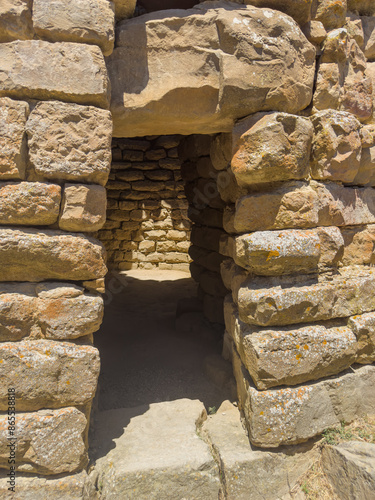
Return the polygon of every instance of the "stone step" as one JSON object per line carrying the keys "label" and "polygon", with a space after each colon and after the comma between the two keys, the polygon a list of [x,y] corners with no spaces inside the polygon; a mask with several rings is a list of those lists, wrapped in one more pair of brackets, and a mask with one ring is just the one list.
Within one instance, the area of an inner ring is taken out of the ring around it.
{"label": "stone step", "polygon": [[[199,436],[199,429],[206,416],[204,404],[197,400],[182,399],[170,402],[155,403],[148,406],[127,409],[109,410],[101,413],[98,417],[96,443],[96,456],[102,455],[107,451],[108,443],[115,447],[96,461],[96,468],[98,475],[97,484],[102,500],[116,499],[153,500],[167,499],[202,500],[217,500],[220,489],[219,470],[207,444]],[[114,443],[110,441],[116,436]]]}

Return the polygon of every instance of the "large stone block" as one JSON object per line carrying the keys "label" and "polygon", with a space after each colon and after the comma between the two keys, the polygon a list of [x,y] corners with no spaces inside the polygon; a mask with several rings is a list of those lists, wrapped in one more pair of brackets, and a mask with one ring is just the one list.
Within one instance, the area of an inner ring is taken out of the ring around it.
{"label": "large stone block", "polygon": [[20,179],[24,179],[26,174],[27,153],[25,128],[26,122],[29,112],[29,105],[25,102],[12,100],[8,98],[0,98],[0,180]]}
{"label": "large stone block", "polygon": [[362,150],[359,121],[350,113],[331,110],[326,110],[313,115],[312,120],[314,128],[314,137],[312,149],[311,168],[311,174],[314,179],[323,180],[329,180],[349,183],[354,180],[359,170]]}
{"label": "large stone block", "polygon": [[37,178],[42,178],[96,183],[104,185],[108,179],[111,157],[111,142],[112,124],[110,112],[90,106],[83,106],[75,104],[51,101],[38,103],[31,113],[26,126],[28,140],[30,163],[33,168]]}
{"label": "large stone block", "polygon": [[52,184],[45,184],[37,182],[5,183],[0,182],[0,224],[21,225],[50,225],[56,222],[59,214],[61,198],[61,190],[60,186]]}
{"label": "large stone block", "polygon": [[0,396],[0,411],[6,411],[8,406],[8,387],[15,388],[17,411],[24,411],[38,410],[44,408],[58,408],[75,405],[79,406],[90,402],[95,394],[100,367],[99,352],[96,348],[86,345],[76,345],[71,343],[42,339],[44,340],[28,340],[17,342],[6,342],[0,343],[0,355],[2,362],[0,366],[0,379],[1,383]]}
{"label": "large stone block", "polygon": [[315,19],[321,22],[327,30],[333,30],[336,28],[341,28],[345,24],[347,8],[347,0],[320,0],[313,2],[313,14]]}
{"label": "large stone block", "polygon": [[375,381],[375,366],[370,365],[353,369],[348,373],[344,373],[338,377],[333,377],[307,385],[301,385],[293,388],[271,389],[264,391],[259,391],[253,387],[238,355],[234,349],[234,370],[240,398],[240,406],[244,412],[250,440],[252,444],[265,448],[277,447],[281,445],[299,443],[319,434],[326,428],[339,424],[343,420],[350,423],[356,418],[375,413],[375,400],[373,396],[373,389]]}
{"label": "large stone block", "polygon": [[342,260],[342,264],[345,266],[356,265],[375,265],[375,255],[374,251],[375,247],[375,226],[370,225],[368,226],[344,227],[341,231],[345,243],[344,252]]}
{"label": "large stone block", "polygon": [[235,125],[233,132],[233,137],[240,136],[235,145],[236,150],[231,162],[231,167],[239,186],[244,187],[259,183],[305,179],[309,174],[309,160],[313,129],[309,119],[284,113],[259,113],[242,120]]}
{"label": "large stone block", "polygon": [[233,299],[237,302],[241,320],[250,324],[263,326],[276,325],[285,325],[326,320],[360,314],[375,309],[375,271],[371,268],[354,268],[342,268],[338,274],[331,276],[320,275],[316,276],[284,276],[272,278],[268,277],[251,277],[246,279],[232,280]]}
{"label": "large stone block", "polygon": [[356,362],[365,364],[375,362],[375,313],[371,312],[369,313],[349,318],[348,325],[357,337],[358,344]]}
{"label": "large stone block", "polygon": [[314,75],[315,49],[306,39],[295,22],[281,12],[247,6],[239,9],[235,4],[206,2],[186,11],[168,11],[153,13],[122,22],[118,29],[117,47],[107,61],[112,87],[112,101],[111,108],[114,119],[114,135],[118,137],[142,136],[149,134],[207,134],[231,130],[236,119],[260,111],[274,110],[294,113],[306,107],[311,100]]}
{"label": "large stone block", "polygon": [[16,41],[0,45],[0,71],[2,75],[0,86],[0,96],[7,96],[21,99],[25,98],[46,100],[53,99],[97,106],[107,108],[109,96],[109,84],[103,54],[98,47],[74,43],[52,43],[36,40]]}
{"label": "large stone block", "polygon": [[62,206],[62,212],[59,221],[59,226],[62,230],[71,231],[97,231],[103,227],[106,219],[106,190],[104,187],[95,185],[65,184]]}
{"label": "large stone block", "polygon": [[[364,35],[364,54],[368,60],[375,60],[375,17],[365,17],[365,16],[361,18]],[[375,7],[374,9],[374,15],[375,13]]]}
{"label": "large stone block", "polygon": [[0,43],[7,42],[18,39],[23,40],[31,38],[33,37],[31,18],[31,0],[2,0],[0,4]]}
{"label": "large stone block", "polygon": [[257,7],[264,8],[269,8],[278,10],[283,12],[287,14],[296,20],[301,26],[310,20],[311,12],[312,0],[245,0],[238,2],[249,5],[253,5]]}
{"label": "large stone block", "polygon": [[113,2],[106,0],[91,0],[87,1],[79,0],[33,0],[33,26],[36,34],[45,40],[56,42],[74,42],[98,45],[102,50],[104,55],[108,55],[112,52],[114,44],[114,13]]}
{"label": "large stone block", "polygon": [[102,321],[104,308],[102,297],[95,295],[85,294],[83,288],[68,284],[52,283],[36,285],[36,284],[7,283],[0,285],[0,341],[17,341],[27,337],[36,339],[42,337],[55,340],[71,340],[91,334],[98,330]]}
{"label": "large stone block", "polygon": [[98,240],[81,235],[76,235],[54,230],[22,229],[0,228],[0,258],[2,266],[0,270],[0,281],[22,281],[65,280],[89,280],[104,277],[107,271],[105,263],[105,248]]}
{"label": "large stone block", "polygon": [[281,187],[269,192],[258,192],[244,196],[237,201],[235,210],[226,209],[223,220],[225,231],[241,233],[247,232],[279,229],[308,228],[319,226],[341,226],[371,224],[375,222],[375,191],[371,188],[356,188],[346,187],[333,183],[324,184],[313,181],[308,183],[296,182],[286,183]]}
{"label": "large stone block", "polygon": [[[55,410],[43,410],[36,412],[16,413],[16,470],[24,472],[38,473],[45,475],[75,472],[85,467],[87,463],[87,453],[84,441],[84,434],[87,424],[86,416],[76,408],[69,407]],[[0,468],[9,469],[9,450],[8,413],[0,415]]]}

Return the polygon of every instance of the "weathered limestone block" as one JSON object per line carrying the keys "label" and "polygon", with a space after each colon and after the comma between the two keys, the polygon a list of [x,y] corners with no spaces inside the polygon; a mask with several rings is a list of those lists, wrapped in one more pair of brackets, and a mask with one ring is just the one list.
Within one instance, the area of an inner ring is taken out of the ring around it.
{"label": "weathered limestone block", "polygon": [[375,490],[375,447],[374,443],[354,441],[340,443],[338,446],[325,446],[322,451],[322,467],[328,480],[331,484],[334,491],[341,500],[350,500],[354,498],[370,499],[373,495]]}
{"label": "weathered limestone block", "polygon": [[98,47],[83,44],[71,43],[52,43],[36,40],[16,41],[0,45],[0,70],[2,77],[0,88],[0,96],[4,96],[45,100],[54,99],[92,105],[107,108],[109,97],[109,84],[103,54]]}
{"label": "weathered limestone block", "polygon": [[112,52],[114,45],[114,11],[113,2],[106,0],[63,0],[33,0],[33,26],[36,34],[43,39],[54,42],[74,42],[98,45],[106,56]]}
{"label": "weathered limestone block", "polygon": [[31,23],[31,0],[2,0],[0,6],[0,43],[7,42],[18,39],[23,40],[31,38],[33,35]]}
{"label": "weathered limestone block", "polygon": [[136,4],[136,0],[113,0],[114,6],[115,6],[115,10],[116,18],[119,19],[123,19],[132,17],[135,9]]}
{"label": "weathered limestone block", "polygon": [[333,377],[307,385],[301,385],[293,388],[271,389],[264,391],[259,391],[253,387],[237,353],[234,350],[234,370],[240,398],[240,406],[244,411],[251,443],[260,447],[277,447],[284,444],[293,444],[305,441],[312,437],[321,433],[324,429],[338,424],[343,420],[349,423],[356,418],[369,414],[374,414],[375,408],[375,400],[373,396],[373,388],[375,381],[375,367],[370,365],[354,369],[350,372],[337,377]]}
{"label": "weathered limestone block", "polygon": [[66,184],[64,190],[62,205],[62,212],[59,221],[59,225],[60,229],[68,231],[97,231],[103,227],[106,219],[106,188],[96,185]]}
{"label": "weathered limestone block", "polygon": [[345,266],[356,265],[375,265],[375,256],[374,252],[375,246],[375,227],[371,225],[367,226],[357,226],[359,227],[342,228],[341,232],[345,243],[344,252],[342,260],[342,264]]}
{"label": "weathered limestone block", "polygon": [[254,5],[255,7],[276,9],[281,11],[295,19],[296,22],[302,25],[309,21],[311,16],[311,10],[312,0],[246,0],[238,3],[243,3],[249,5]]}
{"label": "weathered limestone block", "polygon": [[[363,16],[365,17],[361,17],[364,35],[364,54],[368,60],[375,60],[375,17],[367,17]],[[375,14],[375,8],[374,11]]]}
{"label": "weathered limestone block", "polygon": [[357,12],[361,15],[366,16],[370,16],[374,14],[375,14],[375,6],[372,0],[348,0],[348,10],[355,12]]}
{"label": "weathered limestone block", "polygon": [[0,224],[21,225],[47,225],[54,224],[57,220],[60,208],[61,194],[61,190],[60,186],[52,184],[45,184],[37,182],[6,183],[0,182]]}
{"label": "weathered limestone block", "polygon": [[0,98],[0,180],[21,179],[25,178],[27,158],[26,139],[25,127],[27,118],[29,114],[29,107],[28,103],[21,101],[15,101],[8,98]]}
{"label": "weathered limestone block", "polygon": [[371,116],[373,111],[372,98],[372,83],[367,71],[366,58],[355,40],[350,38],[347,29],[342,28],[331,31],[327,36],[317,75],[316,90],[314,94],[313,105],[317,110],[334,109],[351,113],[361,121],[367,121]]}
{"label": "weathered limestone block", "polygon": [[38,103],[31,113],[26,126],[29,150],[30,162],[35,171],[35,175],[42,178],[70,180],[81,182],[91,182],[104,185],[107,181],[110,168],[111,154],[111,142],[112,124],[110,112],[90,106],[83,106],[75,104],[50,101]]}
{"label": "weathered limestone block", "polygon": [[333,183],[324,184],[313,181],[308,184],[301,182],[286,183],[281,187],[269,192],[260,192],[244,196],[237,201],[235,210],[227,209],[224,213],[223,221],[225,230],[231,233],[235,232],[240,233],[262,230],[305,228],[310,228],[318,226],[340,226],[364,224],[370,224],[375,222],[375,191],[371,188],[356,188],[346,187]]}
{"label": "weathered limestone block", "polygon": [[330,277],[325,275],[311,276],[305,276],[259,277],[249,278],[238,283],[232,281],[233,298],[238,305],[241,320],[247,323],[263,326],[276,325],[284,325],[326,320],[333,318],[345,317],[370,311],[375,308],[375,271],[371,268],[354,268],[342,268],[338,274]]}
{"label": "weathered limestone block", "polygon": [[317,4],[316,12],[314,12],[314,19],[320,21],[324,26],[328,30],[332,30],[336,28],[341,28],[345,24],[347,8],[347,0],[319,0],[318,2],[314,2]]}
{"label": "weathered limestone block", "polygon": [[362,147],[360,132],[360,122],[350,113],[331,110],[325,110],[313,115],[312,120],[314,128],[314,137],[312,149],[311,168],[311,174],[314,179],[338,181],[346,183],[352,182],[355,178],[360,167]]}
{"label": "weathered limestone block", "polygon": [[0,260],[2,264],[0,271],[0,281],[40,281],[48,279],[67,280],[88,280],[104,277],[107,271],[105,264],[105,250],[102,244],[98,241],[82,235],[75,235],[54,230],[20,229],[0,228]]}
{"label": "weathered limestone block", "polygon": [[[315,49],[306,39],[295,22],[281,12],[247,6],[236,10],[235,4],[218,3],[213,6],[210,1],[183,11],[168,11],[168,16],[153,13],[122,22],[118,29],[117,46],[107,62],[112,88],[112,99],[111,108],[114,120],[114,136],[119,137],[130,137],[151,134],[207,134],[231,130],[236,119],[259,111],[273,110],[294,113],[306,107],[311,100],[314,75]],[[174,57],[177,49],[179,58]],[[151,112],[153,119],[148,120]]]}
{"label": "weathered limestone block", "polygon": [[305,179],[309,173],[309,160],[311,143],[313,135],[313,129],[309,119],[284,113],[258,113],[238,122],[234,128],[233,135],[240,137],[236,144],[236,151],[231,162],[231,167],[240,187],[253,185],[252,184],[268,182]]}
{"label": "weathered limestone block", "polygon": [[[17,412],[16,416],[17,434],[16,467],[18,471],[38,473],[45,475],[75,472],[86,466],[88,460],[83,436],[87,423],[85,415],[76,408],[69,407],[55,410],[43,410],[36,412],[21,413]],[[8,423],[8,415],[3,413],[0,417],[0,467],[9,470]]]}
{"label": "weathered limestone block", "polygon": [[356,362],[365,364],[375,362],[375,313],[371,312],[365,314],[349,318],[348,327],[352,329],[358,340],[357,355]]}
{"label": "weathered limestone block", "polygon": [[309,42],[315,45],[319,49],[321,44],[326,39],[327,33],[325,29],[323,24],[319,21],[310,21],[303,26],[302,30]]}
{"label": "weathered limestone block", "polygon": [[353,181],[353,185],[364,185],[368,184],[374,187],[375,183],[375,146],[362,149],[360,164],[358,172]]}
{"label": "weathered limestone block", "polygon": [[18,411],[25,411],[38,410],[44,408],[58,408],[85,404],[91,401],[95,394],[100,367],[99,354],[98,350],[92,346],[82,345],[76,345],[72,343],[49,340],[27,340],[18,342],[6,342],[0,343],[0,355],[2,362],[0,366],[0,379],[1,383],[0,396],[0,411],[6,411],[8,406],[8,387],[14,388],[17,396],[16,404]]}

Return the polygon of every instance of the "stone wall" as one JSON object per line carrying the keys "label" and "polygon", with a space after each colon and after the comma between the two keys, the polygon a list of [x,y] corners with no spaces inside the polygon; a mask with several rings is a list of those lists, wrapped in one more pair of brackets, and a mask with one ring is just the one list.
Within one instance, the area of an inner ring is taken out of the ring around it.
{"label": "stone wall", "polygon": [[154,136],[136,139],[113,139],[111,172],[106,186],[107,194],[107,221],[97,236],[107,249],[108,267],[112,269],[125,270],[140,268],[145,269],[171,269],[189,271],[190,222],[187,212],[188,205],[184,191],[184,185],[181,175],[181,162],[178,156],[178,147],[181,140],[180,136]]}

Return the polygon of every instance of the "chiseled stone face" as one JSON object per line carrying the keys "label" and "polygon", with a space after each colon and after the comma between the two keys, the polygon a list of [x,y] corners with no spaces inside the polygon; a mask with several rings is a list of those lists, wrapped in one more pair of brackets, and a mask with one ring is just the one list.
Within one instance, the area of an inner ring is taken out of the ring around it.
{"label": "chiseled stone face", "polygon": [[0,224],[7,225],[50,225],[56,222],[59,214],[61,198],[61,187],[53,184],[45,184],[37,182],[6,183],[0,182]]}
{"label": "chiseled stone face", "polygon": [[207,2],[185,11],[164,11],[162,15],[156,12],[122,22],[118,28],[117,46],[107,61],[112,88],[111,110],[114,118],[114,136],[119,137],[131,137],[152,134],[204,134],[231,131],[235,119],[260,111],[274,110],[294,113],[306,107],[311,102],[315,61],[315,50],[302,33],[299,27],[289,16],[277,11],[252,7]]}
{"label": "chiseled stone face", "polygon": [[43,39],[55,42],[62,42],[60,41],[85,43],[98,45],[102,50],[104,55],[108,55],[112,52],[114,44],[114,12],[113,3],[108,0],[33,0],[33,26],[36,34]]}
{"label": "chiseled stone face", "polygon": [[5,97],[0,99],[0,180],[20,179],[24,179],[26,174],[27,155],[25,126],[27,118],[29,114],[29,107],[28,103],[21,101],[15,101]]}
{"label": "chiseled stone face", "polygon": [[[39,473],[45,475],[75,472],[82,469],[87,463],[87,453],[84,441],[84,432],[87,425],[87,420],[84,414],[76,408],[70,407],[54,410],[49,409],[25,413],[17,412],[17,444],[16,465],[17,471]],[[8,414],[3,412],[0,416],[0,467],[9,470],[8,423]]]}
{"label": "chiseled stone face", "polygon": [[0,271],[0,281],[39,281],[55,279],[60,280],[88,280],[104,277],[107,271],[105,263],[105,250],[102,244],[98,241],[82,235],[76,235],[54,230],[24,229],[0,228],[0,259],[2,263]]}
{"label": "chiseled stone face", "polygon": [[90,106],[82,106],[77,104],[50,101],[38,103],[31,113],[26,126],[28,140],[30,163],[34,170],[35,177],[62,180],[70,180],[81,182],[92,182],[104,185],[107,181],[110,168],[111,154],[111,142],[112,124],[110,112]]}
{"label": "chiseled stone face", "polygon": [[31,15],[31,4],[32,0],[1,0],[0,7],[0,43],[7,42],[18,39],[21,40],[32,38]]}
{"label": "chiseled stone face", "polygon": [[68,231],[78,231],[85,232],[96,231],[102,228],[106,219],[106,189],[101,186],[95,185],[65,184],[62,206],[62,212],[59,221],[59,225],[60,229]]}
{"label": "chiseled stone face", "polygon": [[27,40],[0,44],[0,71],[2,75],[0,86],[0,96],[7,96],[22,99],[26,98],[43,100],[54,99],[108,108],[109,89],[107,73],[102,52],[98,47],[84,44],[59,42],[54,43],[38,40]]}

